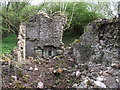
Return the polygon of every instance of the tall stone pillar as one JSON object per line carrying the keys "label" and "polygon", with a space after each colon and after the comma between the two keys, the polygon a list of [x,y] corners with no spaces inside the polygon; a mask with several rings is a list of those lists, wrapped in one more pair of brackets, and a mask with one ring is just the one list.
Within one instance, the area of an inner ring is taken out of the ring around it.
{"label": "tall stone pillar", "polygon": [[21,23],[19,31],[18,40],[18,44],[17,42],[18,49],[17,53],[18,55],[17,54],[18,58],[19,63],[24,63],[25,57],[25,39],[26,41],[25,36],[26,32],[25,31],[26,27],[25,23]]}

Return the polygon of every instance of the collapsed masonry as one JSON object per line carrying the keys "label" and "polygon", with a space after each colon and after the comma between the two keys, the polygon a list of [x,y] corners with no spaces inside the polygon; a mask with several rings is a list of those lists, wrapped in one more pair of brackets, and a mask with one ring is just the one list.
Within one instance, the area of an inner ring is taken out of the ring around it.
{"label": "collapsed masonry", "polygon": [[120,37],[118,25],[118,19],[106,20],[108,19],[101,19],[103,20],[99,20],[95,21],[87,26],[84,31],[84,33],[79,39],[74,42],[72,46],[73,48],[73,56],[78,62],[78,63],[80,62],[93,61],[97,63],[101,63],[106,62],[105,64],[108,64],[115,61],[119,61],[120,59]]}
{"label": "collapsed masonry", "polygon": [[66,23],[66,16],[62,13],[59,12],[54,14],[50,16],[49,16],[45,13],[41,12],[43,13],[40,13],[36,15],[35,15],[26,22],[22,23],[20,26],[20,28],[18,38],[18,52],[17,50],[18,54],[18,59],[21,60],[22,58],[25,59],[25,57],[31,56],[34,57],[51,57],[57,55],[63,45],[62,40],[63,30],[64,26]]}

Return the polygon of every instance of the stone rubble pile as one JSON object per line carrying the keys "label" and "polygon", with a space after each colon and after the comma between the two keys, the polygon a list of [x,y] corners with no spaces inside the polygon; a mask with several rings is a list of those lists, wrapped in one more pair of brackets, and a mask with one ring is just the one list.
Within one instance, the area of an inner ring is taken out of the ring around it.
{"label": "stone rubble pile", "polygon": [[[46,63],[50,63],[52,61],[58,61],[58,58],[53,58],[56,60],[52,60],[52,58],[50,61],[46,59],[45,58],[44,62],[42,57],[40,61],[41,62],[40,66],[43,65],[45,65],[51,73],[48,74],[53,75],[53,78],[51,79],[58,78],[58,74],[64,78],[66,77],[63,77],[66,72],[67,76],[67,77],[71,77],[69,79],[74,81],[70,83],[70,82],[67,83],[71,85],[71,87],[79,89],[80,88],[120,88],[120,62],[115,62],[108,66],[102,64],[98,64],[91,62],[87,62],[83,64],[81,63],[75,64],[72,66],[64,67],[64,64],[61,68],[55,67],[60,64],[57,64],[53,67],[48,67]],[[8,78],[5,82],[9,81],[10,79],[10,77],[13,81],[17,81],[18,83],[20,76],[19,78],[17,74],[14,74],[19,72],[19,75],[21,75],[20,73],[20,69],[21,68],[17,69],[16,64],[17,66],[16,61],[14,63],[11,56],[2,56],[1,59],[3,72],[2,73],[3,77]],[[29,58],[29,61],[35,61],[34,66],[33,63],[29,63],[30,66],[26,66],[29,64],[24,65],[28,68],[23,67],[22,72],[26,71],[25,70],[29,72],[29,76],[34,72],[35,72],[34,75],[36,76],[36,73],[40,71],[42,69],[38,66],[35,65],[39,65],[39,59],[38,62],[32,58]],[[36,87],[40,88],[44,88],[44,86],[46,86],[45,82],[37,81]],[[68,61],[70,58],[70,60],[73,58],[68,57]],[[49,78],[49,76],[45,77],[43,78]],[[60,60],[60,56],[58,56],[59,58]],[[10,60],[10,64],[8,63]],[[42,78],[41,75],[40,76],[40,78]],[[28,86],[27,84],[26,82],[26,86]],[[39,75],[37,76],[38,78],[39,76]],[[13,82],[12,85],[14,84]],[[73,60],[72,62],[74,62]],[[42,72],[41,74],[43,74]],[[36,63],[38,64],[35,64]],[[27,75],[28,77],[28,74]]]}
{"label": "stone rubble pile", "polygon": [[[119,68],[112,67],[112,65],[109,67],[107,67],[101,64],[90,63],[86,63],[84,64],[80,64],[78,65],[79,71],[74,72],[73,71],[71,75],[75,77],[76,77],[81,80],[80,84],[76,83],[72,85],[74,86],[71,87],[76,88],[120,88],[120,65]],[[87,70],[86,68],[87,66]],[[116,64],[117,66],[117,63]]]}

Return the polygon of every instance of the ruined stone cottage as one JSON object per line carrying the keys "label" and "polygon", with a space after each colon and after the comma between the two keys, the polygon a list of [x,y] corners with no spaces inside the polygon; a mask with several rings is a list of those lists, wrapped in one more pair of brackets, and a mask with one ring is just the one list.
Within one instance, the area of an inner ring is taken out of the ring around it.
{"label": "ruined stone cottage", "polygon": [[30,56],[35,57],[39,56],[37,57],[50,57],[54,56],[58,54],[57,52],[63,45],[62,41],[63,29],[66,22],[66,18],[65,15],[64,15],[59,12],[54,14],[50,16],[49,16],[45,13],[40,13],[36,15],[32,16],[34,17],[29,18],[29,20],[21,24],[20,27],[18,38],[18,55],[19,59],[20,57],[24,58]]}

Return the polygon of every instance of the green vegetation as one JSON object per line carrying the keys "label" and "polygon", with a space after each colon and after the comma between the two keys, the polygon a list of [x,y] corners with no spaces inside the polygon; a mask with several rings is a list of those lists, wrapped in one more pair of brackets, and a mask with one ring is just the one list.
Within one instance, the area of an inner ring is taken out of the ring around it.
{"label": "green vegetation", "polygon": [[2,26],[0,26],[0,29],[4,30],[3,31],[3,36],[6,36],[6,34],[9,34],[7,33],[12,32],[16,34],[17,36],[18,34],[18,32],[20,23],[25,21],[32,16],[38,11],[37,7],[35,6],[30,5],[28,2],[8,2],[8,4],[4,4],[3,2],[2,9],[2,13],[1,11],[2,15]]}
{"label": "green vegetation", "polygon": [[2,53],[11,53],[11,51],[16,45],[17,40],[17,36],[15,34],[11,34],[7,37],[3,38],[2,43]]}
{"label": "green vegetation", "polygon": [[66,46],[72,43],[74,40],[79,38],[79,35],[77,34],[65,33],[63,35],[63,42]]}
{"label": "green vegetation", "polygon": [[9,32],[14,32],[17,36],[18,34],[19,26],[21,22],[23,22],[27,20],[34,15],[38,13],[38,11],[43,11],[49,14],[52,14],[56,12],[56,11],[60,11],[66,14],[68,18],[66,28],[66,30],[70,31],[73,34],[77,34],[81,35],[83,32],[83,30],[84,26],[96,19],[105,17],[106,13],[107,14],[113,13],[112,12],[110,8],[107,8],[111,5],[108,3],[97,3],[80,2],[49,2],[45,2],[39,5],[33,6],[35,5],[32,5],[28,2],[8,2],[7,4],[5,3],[2,4],[2,15],[0,17],[1,17],[3,22],[2,21],[2,26],[0,26],[0,27],[3,31],[3,36],[7,36],[4,34],[9,34]]}

